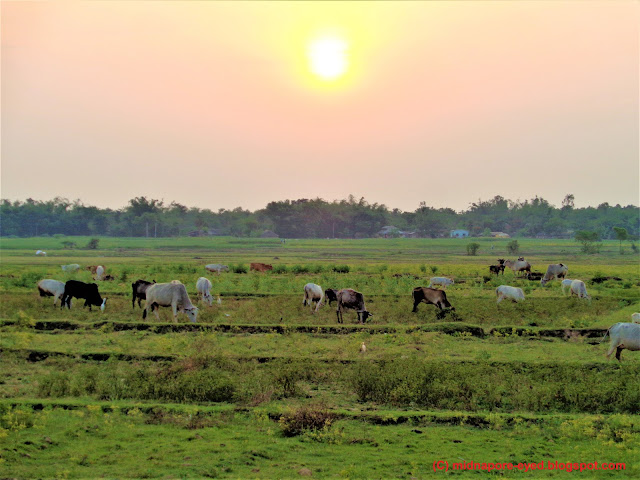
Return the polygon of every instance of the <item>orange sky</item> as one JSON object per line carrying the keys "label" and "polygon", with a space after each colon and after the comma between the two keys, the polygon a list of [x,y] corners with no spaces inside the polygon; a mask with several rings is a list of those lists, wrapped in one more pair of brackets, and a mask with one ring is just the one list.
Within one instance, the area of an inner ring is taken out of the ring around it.
{"label": "orange sky", "polygon": [[[639,4],[635,1],[505,2],[68,2],[1,2],[2,39],[1,197],[21,199],[81,198],[86,204],[115,208],[140,195],[211,209],[241,207],[255,210],[274,200],[305,198],[343,199],[350,194],[405,210],[414,210],[422,200],[435,207],[467,208],[470,202],[499,195],[515,200],[541,196],[558,206],[567,192],[576,195],[576,205],[639,204]],[[350,68],[344,78],[328,83],[313,77],[307,68],[306,47],[313,39],[326,34],[339,35],[347,43]]]}

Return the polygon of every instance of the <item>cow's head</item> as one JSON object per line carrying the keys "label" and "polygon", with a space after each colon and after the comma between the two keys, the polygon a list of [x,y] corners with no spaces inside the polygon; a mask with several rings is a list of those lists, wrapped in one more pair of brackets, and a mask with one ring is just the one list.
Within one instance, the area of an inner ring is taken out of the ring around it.
{"label": "cow's head", "polygon": [[205,293],[203,296],[205,303],[207,303],[207,305],[212,306],[213,302],[213,298],[211,294],[209,293]]}
{"label": "cow's head", "polygon": [[498,259],[499,265],[503,265],[505,261],[505,259]]}
{"label": "cow's head", "polygon": [[360,312],[362,316],[362,321],[363,323],[367,321],[367,318],[372,316],[374,315],[370,312],[366,310],[364,310]]}
{"label": "cow's head", "polygon": [[198,312],[198,308],[196,307],[192,307],[188,308],[185,308],[184,311],[187,316],[191,322],[196,323],[197,319]]}
{"label": "cow's head", "polygon": [[101,297],[99,293],[97,284],[93,283],[89,285],[87,300],[92,306],[102,307],[106,299],[104,301]]}

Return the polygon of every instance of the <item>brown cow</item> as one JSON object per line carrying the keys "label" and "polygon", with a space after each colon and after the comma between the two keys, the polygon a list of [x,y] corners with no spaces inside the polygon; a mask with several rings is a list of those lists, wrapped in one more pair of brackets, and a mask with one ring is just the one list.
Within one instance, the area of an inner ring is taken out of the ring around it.
{"label": "brown cow", "polygon": [[98,266],[87,266],[86,269],[93,275],[95,275],[97,270]]}
{"label": "brown cow", "polygon": [[250,271],[265,272],[273,269],[273,266],[268,264],[258,263],[250,263]]}
{"label": "brown cow", "polygon": [[342,311],[345,309],[355,309],[360,323],[364,323],[369,316],[373,316],[373,314],[367,311],[364,302],[364,298],[362,294],[352,289],[343,289],[338,291],[337,296],[337,308],[336,312],[338,323],[343,323]]}
{"label": "brown cow", "polygon": [[412,313],[417,313],[417,306],[422,302],[435,305],[441,310],[444,308],[449,308],[455,311],[455,308],[451,306],[447,299],[446,294],[443,290],[441,290],[425,287],[414,287],[412,294],[414,302]]}

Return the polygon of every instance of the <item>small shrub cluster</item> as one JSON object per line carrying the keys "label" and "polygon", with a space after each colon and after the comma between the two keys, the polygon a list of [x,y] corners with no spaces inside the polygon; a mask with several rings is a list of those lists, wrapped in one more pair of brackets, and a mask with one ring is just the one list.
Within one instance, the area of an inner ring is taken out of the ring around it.
{"label": "small shrub cluster", "polygon": [[347,265],[335,265],[332,267],[332,271],[336,273],[349,273],[350,271],[350,267]]}
{"label": "small shrub cluster", "polygon": [[231,272],[240,274],[244,274],[248,273],[248,268],[246,265],[242,264],[233,264],[229,266]]}
{"label": "small shrub cluster", "polygon": [[279,422],[284,436],[289,437],[297,436],[310,431],[320,431],[324,429],[328,429],[335,418],[335,416],[322,405],[308,405],[296,409],[284,414],[280,417]]}

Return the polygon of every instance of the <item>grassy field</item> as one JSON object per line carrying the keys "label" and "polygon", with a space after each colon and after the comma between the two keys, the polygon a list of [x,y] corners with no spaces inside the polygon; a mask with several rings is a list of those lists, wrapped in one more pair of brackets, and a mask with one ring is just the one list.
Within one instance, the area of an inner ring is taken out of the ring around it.
{"label": "grassy field", "polygon": [[[588,470],[579,474],[585,478],[639,477],[640,473],[640,360],[637,352],[623,351],[623,364],[605,359],[609,341],[601,343],[606,328],[640,310],[640,256],[619,254],[618,242],[605,242],[599,255],[583,255],[573,240],[520,240],[520,253],[541,273],[549,263],[568,263],[569,277],[585,280],[592,302],[564,296],[557,280],[544,287],[506,272],[498,278],[489,276],[488,266],[500,258],[515,258],[506,254],[507,239],[464,239],[288,240],[283,244],[277,239],[191,238],[170,239],[100,238],[98,250],[64,249],[62,241],[72,241],[82,248],[90,238],[1,239],[0,306],[0,478],[294,478],[311,475],[317,478],[420,478],[445,475],[476,476],[487,471],[453,470],[453,462],[565,463],[623,462],[625,470]],[[200,275],[209,277],[221,304],[201,305],[197,325],[181,316],[175,325],[167,308],[143,322],[141,309],[131,307],[131,283],[139,278],[161,282],[179,279],[196,304],[195,282]],[[79,300],[70,311],[54,307],[52,298],[39,298],[35,284],[41,278],[91,280],[90,272],[62,273],[61,264],[104,265],[115,281],[98,282],[102,296],[108,298],[106,311],[83,309]],[[347,312],[343,326],[336,323],[335,304],[314,314],[302,304],[303,285],[309,281],[331,288],[354,288],[363,293],[373,317],[364,325],[357,324],[354,311]],[[456,280],[446,293],[456,310],[445,314],[424,303],[412,314],[411,288],[428,284],[430,276],[450,276]],[[523,287],[526,301],[496,305],[495,288],[502,284]],[[566,470],[525,471],[515,467],[490,473],[508,477],[566,477]],[[252,261],[274,264],[273,273],[241,273]],[[229,264],[232,272],[215,275],[203,270],[207,263]],[[479,256],[467,256],[466,243],[480,242]],[[450,462],[451,470],[434,472],[434,462]],[[47,250],[47,257],[35,257],[36,249]]]}

